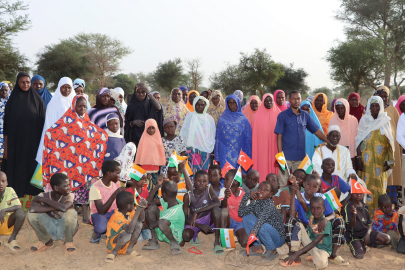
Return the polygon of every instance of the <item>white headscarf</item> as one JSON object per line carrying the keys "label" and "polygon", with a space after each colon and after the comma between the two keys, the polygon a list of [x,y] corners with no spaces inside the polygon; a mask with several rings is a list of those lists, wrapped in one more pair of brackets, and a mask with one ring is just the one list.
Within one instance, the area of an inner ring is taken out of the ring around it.
{"label": "white headscarf", "polygon": [[[109,138],[111,137],[122,138],[124,137],[120,134],[120,126],[119,121],[120,121],[119,117],[117,113],[108,113],[106,117],[106,123],[107,127],[106,131]],[[108,129],[108,121],[113,120],[113,119],[118,120],[118,123],[119,127],[117,132],[115,132],[115,133]]]}
{"label": "white headscarf", "polygon": [[[358,128],[358,132],[355,138],[356,144],[356,148],[371,132],[379,129],[381,134],[381,135],[385,135],[388,139],[390,143],[391,147],[394,153],[395,148],[394,144],[394,140],[391,128],[390,123],[391,118],[387,116],[387,114],[384,110],[384,104],[382,99],[378,96],[373,96],[367,101],[366,114],[360,120]],[[380,110],[377,119],[373,118],[370,111],[371,102],[377,101],[380,107]]]}
{"label": "white headscarf", "polygon": [[[209,101],[205,97],[201,96],[197,96],[193,102],[194,112],[188,113],[184,121],[180,134],[184,138],[187,147],[192,147],[208,153],[210,153],[214,150],[215,142],[216,127],[214,119],[210,115],[206,113],[209,107]],[[205,101],[206,105],[202,114],[197,113],[195,109],[198,100],[202,100]]]}
{"label": "white headscarf", "polygon": [[[37,153],[36,160],[39,164],[42,164],[42,159],[44,143],[44,135],[47,130],[64,115],[65,112],[69,109],[76,94],[73,88],[73,83],[71,79],[67,77],[64,77],[59,80],[58,86],[46,110],[46,115],[41,138],[39,146]],[[66,97],[63,96],[60,91],[61,86],[65,85],[66,84],[71,85],[71,93]]]}
{"label": "white headscarf", "polygon": [[118,88],[113,89],[119,92],[118,93],[124,97],[124,98],[121,104],[125,114],[127,107],[127,105],[125,101],[125,95],[124,90],[120,87],[116,87]]}
{"label": "white headscarf", "polygon": [[119,162],[121,166],[120,181],[126,182],[130,179],[129,175],[131,167],[132,169],[135,153],[136,155],[136,149],[137,151],[135,144],[131,142],[128,142],[123,148],[119,156],[114,159],[115,161]]}

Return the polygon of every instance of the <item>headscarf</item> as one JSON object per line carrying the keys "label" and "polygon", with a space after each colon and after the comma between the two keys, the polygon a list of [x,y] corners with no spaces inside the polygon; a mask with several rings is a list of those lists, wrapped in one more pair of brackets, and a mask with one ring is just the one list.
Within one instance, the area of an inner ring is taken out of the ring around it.
{"label": "headscarf", "polygon": [[65,173],[71,181],[71,187],[72,191],[82,186],[86,183],[99,176],[99,172],[103,163],[106,150],[107,136],[106,132],[92,123],[86,113],[83,118],[78,116],[75,110],[75,106],[77,99],[82,96],[74,96],[71,106],[65,114],[54,124],[46,131],[45,136],[42,165],[43,179],[43,186],[49,183],[51,177],[56,173]]}
{"label": "headscarf", "polygon": [[194,99],[193,104],[194,111],[198,100],[203,100],[206,104],[206,105],[202,114],[197,113],[196,111],[189,113],[186,117],[182,128],[180,132],[180,136],[182,136],[185,142],[187,147],[191,147],[207,153],[212,153],[214,149],[215,143],[215,136],[216,128],[214,119],[207,112],[209,105],[209,100],[202,96],[199,96]]}
{"label": "headscarf", "polygon": [[[286,97],[286,96],[284,91],[280,89],[281,90],[276,90],[274,93],[274,100],[275,104],[280,110],[281,111],[287,110],[288,106],[287,108],[286,100],[287,102]],[[285,99],[283,105],[279,106],[276,101],[278,93],[281,93],[279,92],[283,93]]]}
{"label": "headscarf", "polygon": [[127,105],[125,101],[125,94],[124,90],[120,87],[117,87],[113,89],[115,90],[124,98],[121,104],[122,108],[124,112],[124,114],[125,114],[127,107]]}
{"label": "headscarf", "polygon": [[[134,164],[145,165],[153,165],[164,166],[166,163],[164,148],[162,140],[159,129],[155,120],[153,119],[148,119],[145,123],[145,128],[141,138],[139,142],[138,149],[135,160]],[[152,136],[147,133],[147,129],[151,126],[154,126],[156,130]]]}
{"label": "headscarf", "polygon": [[111,95],[111,93],[110,89],[109,89],[105,87],[101,87],[103,88],[99,88],[97,92],[96,99],[96,105],[92,107],[98,109],[104,109],[104,106],[101,101],[101,96],[107,93],[110,95]]}
{"label": "headscarf", "polygon": [[166,117],[163,122],[163,126],[168,123],[171,122],[175,122],[176,126],[177,124],[177,118],[176,120],[175,116],[171,115],[171,116]]}
{"label": "headscarf", "polygon": [[356,93],[351,93],[349,96],[348,101],[350,101],[353,97],[357,97],[359,99],[359,103],[358,107],[352,107],[349,102],[350,108],[349,114],[352,115],[357,118],[358,122],[359,122],[363,115],[364,109],[365,109],[361,102],[360,96]]}
{"label": "headscarf", "polygon": [[31,84],[37,80],[41,80],[44,84],[44,86],[42,89],[38,90],[36,90],[39,95],[40,95],[43,100],[46,107],[47,107],[49,103],[52,98],[52,94],[50,92],[46,87],[45,79],[42,76],[38,75],[34,75],[31,80]]}
{"label": "headscarf", "polygon": [[[211,100],[210,105],[208,109],[207,113],[212,116],[215,122],[216,125],[220,116],[221,116],[225,109],[225,101],[220,90],[215,90],[211,96]],[[216,107],[213,103],[212,100],[215,96],[219,96],[219,100],[220,99],[218,104]]]}
{"label": "headscarf", "polygon": [[313,99],[314,101],[314,96],[311,95],[307,97],[306,100],[310,102],[312,105]]}
{"label": "headscarf", "polygon": [[[73,85],[72,80],[68,77],[64,77],[59,80],[58,86],[52,98],[47,107],[46,112],[45,122],[43,126],[42,134],[40,144],[38,148],[37,155],[35,160],[40,164],[44,161],[42,156],[44,148],[44,136],[46,131],[65,114],[67,110],[71,107],[73,99],[76,95],[73,89]],[[66,84],[70,85],[72,88],[71,93],[66,97],[61,94],[60,88]]]}
{"label": "headscarf", "polygon": [[[186,90],[188,91],[188,88],[184,86],[182,86],[178,88],[183,92]],[[188,103],[188,96],[185,102],[185,104]],[[182,97],[182,100],[184,103],[183,99]]]}
{"label": "headscarf", "polygon": [[350,107],[348,101],[345,99],[341,98],[336,100],[335,105],[341,105],[340,103],[345,106],[345,115],[343,120],[339,118],[339,116],[335,109],[335,113],[330,121],[329,125],[336,125],[340,127],[341,133],[341,138],[339,142],[340,145],[349,147],[351,158],[354,158],[357,154],[355,143],[355,138],[357,134],[358,124],[357,119],[353,116],[349,114]]}
{"label": "headscarf", "polygon": [[334,114],[335,112],[335,110],[334,105],[337,100],[338,99],[333,99],[332,103],[331,104],[331,110]]}
{"label": "headscarf", "polygon": [[388,97],[388,101],[385,105],[384,103],[384,108],[386,108],[390,105],[389,101],[390,91],[388,87],[384,85],[382,85],[378,87],[374,94],[375,95],[380,95],[382,91],[383,92],[387,92],[386,93]]}
{"label": "headscarf", "polygon": [[401,95],[398,100],[395,106],[397,109],[400,115],[403,113],[400,108],[400,104],[405,100],[405,95]]}
{"label": "headscarf", "polygon": [[[75,91],[78,87],[82,87],[83,88],[83,92],[84,92],[85,86],[85,81],[82,79],[78,78],[73,81],[73,88]],[[87,110],[90,110],[91,108],[91,104],[90,106],[88,95],[83,93],[82,95],[84,96],[87,102]]]}
{"label": "headscarf", "polygon": [[190,104],[190,94],[194,93],[198,96],[196,97],[200,96],[199,92],[195,90],[193,90],[189,92],[188,95],[187,100],[187,104],[186,104],[188,109],[190,112],[194,112],[194,108],[193,104]]}
{"label": "headscarf", "polygon": [[121,151],[120,155],[114,159],[116,161],[120,163],[121,169],[120,177],[120,181],[126,182],[130,180],[129,173],[130,175],[130,169],[132,168],[134,159],[136,152],[136,147],[134,143],[130,142],[125,145]]}
{"label": "headscarf", "polygon": [[237,96],[241,103],[242,105],[243,100],[243,96],[244,96],[243,92],[240,90],[235,90],[233,94],[236,96]]}
{"label": "headscarf", "polygon": [[119,102],[119,97],[120,93],[116,90],[114,89],[110,89],[111,97],[112,98],[115,100],[115,104],[113,105],[119,109],[122,119],[124,119],[125,115],[125,113],[122,106],[121,105],[120,100]]}
{"label": "headscarf", "polygon": [[[327,110],[327,106],[328,100],[327,96],[323,93],[317,93],[314,98],[312,104],[313,109],[314,107],[314,112],[315,112],[322,126],[322,128],[325,135],[327,132],[330,120],[332,117],[333,116],[333,112]],[[325,102],[322,107],[321,113],[320,111],[319,113],[315,106],[316,99],[320,96],[321,95],[322,95]]]}
{"label": "headscarf", "polygon": [[[305,146],[306,154],[312,159],[315,149],[314,147],[318,146],[320,144],[324,142],[316,136],[316,135],[312,133],[307,129],[306,128],[305,135]],[[308,105],[310,108],[310,112],[309,114],[312,119],[316,124],[323,134],[322,124],[321,126],[321,124],[310,102],[310,101],[305,100],[301,102],[300,108],[301,108],[305,105]]]}
{"label": "headscarf", "polygon": [[174,89],[171,92],[171,93],[165,106],[165,110],[164,111],[165,117],[174,116],[176,119],[177,124],[175,133],[177,136],[180,132],[182,125],[183,127],[183,122],[186,116],[189,112],[189,111],[186,105],[181,101],[180,100],[177,104],[173,101],[171,96]]}
{"label": "headscarf", "polygon": [[[5,112],[4,112],[6,104],[9,99],[10,95],[10,92],[8,92],[8,94],[6,98],[0,98],[0,158],[3,158],[4,148],[4,142],[3,127]],[[1,84],[0,82],[0,89],[4,86],[6,86],[9,91],[9,87],[7,83],[6,82],[2,82]]]}
{"label": "headscarf", "polygon": [[[258,111],[262,103],[260,99],[257,95],[254,95],[249,98],[249,104],[243,111],[243,113],[246,117],[251,125],[253,125],[252,124],[254,117]],[[258,103],[258,110],[254,111],[251,109],[250,104],[250,103],[252,100],[256,100]]]}
{"label": "headscarf", "polygon": [[[355,139],[356,143],[356,150],[358,146],[371,132],[379,129],[381,134],[387,137],[390,143],[391,147],[394,153],[395,148],[394,143],[394,139],[392,133],[390,122],[390,117],[388,117],[386,112],[384,112],[384,107],[383,100],[378,96],[372,96],[368,101],[366,109],[366,114],[361,119],[359,123],[358,131],[357,135]],[[370,108],[371,104],[377,102],[380,106],[380,110],[377,119],[374,119],[371,114]]]}
{"label": "headscarf", "polygon": [[[276,103],[272,94],[269,93],[264,95],[260,106],[251,124],[252,126],[252,152],[253,168],[259,172],[261,182],[265,181],[266,176],[270,173],[274,173],[278,174],[278,168],[273,167],[276,160],[275,156],[278,152],[277,145],[277,136],[274,132],[280,110]],[[273,107],[270,109],[265,108],[264,103],[265,99],[269,96],[273,99]],[[263,149],[267,149],[264,152]]]}
{"label": "headscarf", "polygon": [[108,122],[112,120],[118,120],[119,123],[120,121],[120,119],[117,113],[109,113],[106,117],[106,123],[107,127],[106,131],[109,138],[113,137],[118,138],[123,138],[123,137],[120,133],[120,127],[116,133],[115,131],[115,133],[108,129]]}

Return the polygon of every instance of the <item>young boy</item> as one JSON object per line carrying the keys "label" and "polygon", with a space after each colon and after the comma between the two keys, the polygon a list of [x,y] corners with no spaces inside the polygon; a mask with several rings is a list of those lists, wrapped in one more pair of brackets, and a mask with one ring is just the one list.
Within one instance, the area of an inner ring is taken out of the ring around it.
{"label": "young boy", "polygon": [[279,180],[277,175],[273,173],[271,173],[266,176],[266,181],[267,181],[271,184],[272,190],[272,196],[271,198],[274,204],[279,211],[280,211],[283,221],[285,221],[286,217],[286,213],[289,208],[290,202],[290,197],[291,197],[287,190],[281,191],[280,188]]}
{"label": "young boy", "polygon": [[115,257],[119,254],[124,255],[137,255],[137,251],[133,251],[133,247],[136,243],[142,229],[145,216],[144,210],[147,205],[146,199],[140,199],[140,205],[134,211],[134,196],[128,192],[119,192],[116,197],[116,202],[118,209],[116,209],[107,224],[107,239],[106,244],[109,255],[106,257],[105,262],[114,262]]}
{"label": "young boy", "polygon": [[[332,252],[332,227],[330,221],[326,221],[324,229],[320,230],[318,224],[325,219],[324,213],[325,211],[325,202],[323,198],[314,196],[310,200],[310,209],[308,217],[310,217],[309,227],[308,225],[306,229],[303,224],[299,222],[300,231],[298,232],[299,236],[298,237],[304,246],[305,247],[295,252],[279,263],[283,266],[301,265],[301,261],[299,256],[308,253],[312,255],[307,258],[308,261],[312,261],[317,269],[325,269],[328,265],[328,259]],[[291,196],[290,209],[290,217],[294,218],[296,214],[295,204],[296,200]]]}
{"label": "young boy", "polygon": [[[323,170],[321,178],[322,183],[321,187],[322,191],[322,193],[326,193],[328,188],[333,187],[334,187],[338,188],[341,192],[341,194],[346,194],[346,193],[350,192],[350,187],[346,182],[346,181],[336,175],[332,175],[335,169],[335,161],[331,158],[327,158],[322,161],[321,169]],[[341,201],[341,203],[344,207],[350,198],[350,195],[345,195],[346,197],[345,199]]]}
{"label": "young boy", "polygon": [[8,183],[7,178],[5,173],[0,171],[0,237],[4,235],[10,235],[7,242],[6,240],[3,244],[0,240],[0,245],[3,245],[9,248],[10,250],[15,251],[21,250],[21,248],[16,240],[16,237],[20,230],[24,222],[25,218],[25,213],[22,209],[20,201],[18,197],[13,188],[7,187]]}
{"label": "young boy", "polygon": [[245,248],[247,244],[248,237],[243,225],[243,220],[238,214],[239,207],[242,199],[245,193],[240,186],[240,182],[233,180],[235,175],[237,171],[236,169],[231,169],[226,173],[225,178],[224,186],[220,192],[219,199],[221,203],[221,224],[220,228],[229,228],[233,229],[236,235],[240,245]]}
{"label": "young boy", "polygon": [[363,203],[364,193],[353,193],[348,203],[345,207],[343,211],[343,215],[345,220],[346,226],[346,231],[345,235],[347,243],[354,257],[361,259],[363,258],[366,251],[366,245],[373,247],[377,247],[377,245],[382,245],[387,244],[391,241],[389,235],[375,231],[372,231],[372,223],[368,207]]}
{"label": "young boy", "polygon": [[[184,162],[179,164],[179,171],[176,170],[176,167],[168,167],[167,170],[167,175],[168,179],[166,180],[174,181],[177,185],[178,188],[177,193],[177,198],[182,201],[183,201],[184,197],[188,190],[192,190],[193,189],[193,185],[186,169],[185,168],[185,164]],[[158,189],[158,197],[162,197],[162,191]],[[184,179],[180,177],[184,171]],[[158,201],[154,203],[158,205],[159,205],[159,201]]]}
{"label": "young boy", "polygon": [[256,192],[258,188],[259,184],[259,172],[256,170],[252,169],[247,173],[246,178],[246,179],[247,180],[243,181],[242,188],[245,193],[247,193]]}
{"label": "young boy", "polygon": [[212,187],[217,195],[218,197],[219,195],[220,191],[224,186],[224,181],[225,180],[221,179],[221,167],[218,165],[211,165],[208,172],[209,174],[209,180]]}
{"label": "young boy", "polygon": [[40,252],[44,251],[53,245],[53,242],[59,240],[65,240],[64,249],[66,253],[73,254],[76,249],[73,243],[73,237],[78,228],[77,213],[73,208],[74,194],[70,192],[70,182],[67,176],[61,173],[55,173],[49,181],[53,191],[41,193],[33,199],[33,200],[28,213],[28,219],[36,234],[39,240],[37,243],[30,248],[31,252]]}
{"label": "young boy", "polygon": [[[303,192],[304,190],[303,185],[305,178],[307,175],[307,173],[302,169],[298,169],[294,171],[293,174],[300,188],[300,192]],[[282,188],[281,191],[287,190],[289,194],[291,194],[291,190],[292,188],[291,184],[286,187]]]}
{"label": "young boy", "polygon": [[117,206],[115,200],[118,193],[125,190],[125,187],[120,187],[119,178],[121,170],[120,164],[114,160],[106,160],[102,166],[102,171],[103,175],[101,179],[94,183],[90,189],[89,196],[91,214],[91,219],[94,226],[94,230],[91,239],[91,243],[99,243],[100,241],[101,235],[105,233],[107,229],[107,224]]}
{"label": "young boy", "polygon": [[397,211],[392,209],[392,205],[391,198],[386,194],[382,194],[378,199],[378,207],[374,213],[374,217],[372,223],[372,230],[387,234],[390,236],[390,240],[391,248],[396,251],[399,239],[398,230],[398,219],[399,215],[398,215]]}

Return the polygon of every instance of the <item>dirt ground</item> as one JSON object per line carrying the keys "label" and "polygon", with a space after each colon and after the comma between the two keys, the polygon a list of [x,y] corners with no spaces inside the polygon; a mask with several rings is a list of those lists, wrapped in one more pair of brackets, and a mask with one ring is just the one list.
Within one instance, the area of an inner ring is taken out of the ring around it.
{"label": "dirt ground", "polygon": [[[193,246],[187,244],[182,249],[182,254],[175,256],[170,256],[170,248],[168,244],[161,242],[161,249],[153,251],[141,251],[142,246],[147,242],[136,243],[135,249],[143,258],[138,258],[122,255],[118,256],[113,264],[103,262],[107,254],[105,243],[95,244],[89,243],[92,230],[92,226],[80,224],[78,232],[73,239],[77,250],[75,255],[66,255],[63,250],[63,241],[56,242],[53,247],[42,253],[34,254],[29,251],[30,246],[38,240],[30,224],[26,221],[17,239],[23,250],[14,253],[5,247],[0,247],[0,269],[90,269],[94,270],[103,269],[177,269],[276,269],[286,269],[279,265],[279,259],[269,262],[261,261],[259,257],[244,257],[238,253],[242,249],[238,244],[235,250],[226,251],[225,255],[215,256],[212,251],[214,235],[200,235],[201,246],[196,247],[202,251],[202,255],[193,254],[187,251]],[[350,267],[339,267],[333,264],[328,265],[330,269],[405,269],[405,255],[394,252],[388,247],[381,249],[371,249],[363,260],[355,259],[351,254],[346,244],[338,251],[341,256],[350,262]],[[312,263],[306,262],[302,255],[302,265],[291,269],[314,269]]]}

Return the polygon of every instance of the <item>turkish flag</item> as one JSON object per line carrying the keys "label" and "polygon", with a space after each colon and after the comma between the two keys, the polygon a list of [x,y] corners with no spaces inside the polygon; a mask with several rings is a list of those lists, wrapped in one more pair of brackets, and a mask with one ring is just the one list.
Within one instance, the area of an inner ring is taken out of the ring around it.
{"label": "turkish flag", "polygon": [[352,195],[354,193],[364,193],[373,194],[368,190],[361,184],[357,181],[353,179],[351,179],[351,191]]}
{"label": "turkish flag", "polygon": [[213,161],[213,165],[218,165],[218,164],[214,159]]}
{"label": "turkish flag", "polygon": [[231,169],[236,169],[230,164],[228,164],[230,163],[226,161],[226,162],[223,168],[221,174],[222,172],[222,177],[225,178],[225,174]]}
{"label": "turkish flag", "polygon": [[249,256],[249,246],[255,241],[259,239],[255,236],[256,235],[251,234],[250,233],[248,240],[246,249],[247,253],[247,256]]}
{"label": "turkish flag", "polygon": [[253,165],[253,161],[251,160],[247,154],[246,154],[241,150],[238,160],[238,164],[240,164],[246,171]]}

